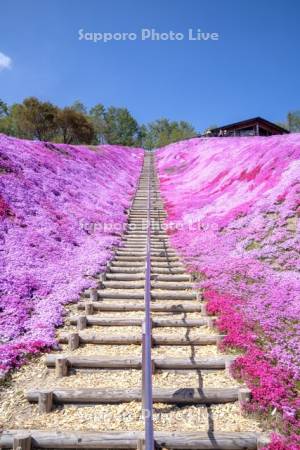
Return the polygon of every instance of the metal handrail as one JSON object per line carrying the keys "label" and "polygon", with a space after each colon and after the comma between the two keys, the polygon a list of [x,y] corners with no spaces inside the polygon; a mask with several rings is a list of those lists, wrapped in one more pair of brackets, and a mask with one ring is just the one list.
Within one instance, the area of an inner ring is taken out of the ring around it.
{"label": "metal handrail", "polygon": [[151,355],[152,341],[151,300],[151,211],[151,167],[149,167],[148,180],[147,218],[147,241],[146,254],[145,277],[145,291],[144,295],[145,307],[145,315],[142,332],[142,405],[145,429],[145,442],[144,446],[145,450],[154,450],[153,412],[152,378],[152,359]]}

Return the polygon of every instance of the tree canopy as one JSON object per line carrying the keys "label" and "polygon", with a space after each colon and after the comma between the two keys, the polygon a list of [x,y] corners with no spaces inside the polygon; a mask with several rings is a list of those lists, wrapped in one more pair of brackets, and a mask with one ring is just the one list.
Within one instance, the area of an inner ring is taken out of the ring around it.
{"label": "tree canopy", "polygon": [[106,142],[105,132],[106,130],[106,124],[105,107],[100,102],[93,107],[91,108],[89,113],[89,117],[94,128],[95,136],[95,144],[100,143],[98,144],[102,144]]}
{"label": "tree canopy", "polygon": [[71,107],[72,108],[65,108],[59,111],[57,117],[57,123],[60,139],[63,143],[72,144],[78,144],[82,143],[91,144],[93,143],[94,135],[94,130],[93,126],[83,113],[77,111]]}
{"label": "tree canopy", "polygon": [[165,118],[157,120],[146,125],[140,125],[127,108],[111,106],[107,108],[101,103],[96,104],[88,110],[86,106],[79,100],[74,101],[69,107],[61,108],[49,102],[41,101],[35,97],[27,97],[23,102],[9,106],[0,99],[0,132],[22,138],[78,144],[115,144],[127,146],[140,146],[151,149],[163,146],[173,142],[195,136],[196,132],[192,125],[185,121],[171,121]]}
{"label": "tree canopy", "polygon": [[115,144],[127,146],[140,146],[151,149],[163,146],[176,141],[192,137],[197,134],[193,126],[185,121],[171,121],[165,118],[160,119],[147,124],[139,124],[127,108],[111,106],[107,108],[99,102],[89,109],[79,100],[74,101],[69,107],[61,108],[47,101],[42,101],[33,96],[24,99],[22,103],[17,103],[10,106],[0,99],[0,132],[22,138],[78,144]]}
{"label": "tree canopy", "polygon": [[[48,101],[42,101],[35,97],[29,97],[24,99],[22,103],[17,103],[9,105],[0,99],[0,133],[15,136],[21,138],[77,144],[111,144],[142,147],[149,149],[159,148],[172,143],[197,136],[197,132],[193,125],[186,121],[173,121],[166,118],[161,118],[146,124],[139,124],[135,118],[127,108],[111,106],[107,108],[100,101],[89,109],[79,100],[74,101],[69,107],[61,108]],[[300,132],[300,110],[288,112],[286,121],[279,124],[291,132]],[[207,130],[217,126],[212,125]]]}
{"label": "tree canopy", "polygon": [[33,139],[44,141],[52,140],[57,132],[57,118],[58,110],[56,106],[49,102],[42,102],[34,97],[24,99],[23,104],[19,105],[15,108],[15,119],[17,122],[18,128],[24,136]]}
{"label": "tree canopy", "polygon": [[0,98],[0,118],[6,117],[9,113],[8,105],[3,101]]}
{"label": "tree canopy", "polygon": [[196,136],[196,131],[191,124],[185,121],[170,121],[166,118],[162,118],[151,123],[147,126],[142,129],[142,133],[141,140],[144,147],[151,149],[161,147],[171,143],[176,142],[180,140],[191,138]]}
{"label": "tree canopy", "polygon": [[287,123],[289,131],[294,132],[300,132],[300,110],[298,111],[289,112],[287,118]]}
{"label": "tree canopy", "polygon": [[135,145],[138,133],[138,124],[137,122],[126,108],[122,108],[110,107],[105,113],[105,130],[104,134],[107,141],[111,144],[118,144],[127,146],[131,146]]}

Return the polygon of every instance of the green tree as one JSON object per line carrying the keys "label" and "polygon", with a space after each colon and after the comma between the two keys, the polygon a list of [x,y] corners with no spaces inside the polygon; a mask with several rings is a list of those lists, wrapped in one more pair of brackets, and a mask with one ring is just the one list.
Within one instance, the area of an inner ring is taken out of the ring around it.
{"label": "green tree", "polygon": [[288,123],[288,128],[290,132],[300,132],[300,111],[292,111],[294,112],[289,112],[287,117]]}
{"label": "green tree", "polygon": [[146,135],[143,140],[143,146],[148,149],[161,147],[177,141],[194,137],[197,134],[195,130],[192,125],[185,121],[171,121],[165,118],[163,118],[150,123],[147,127],[147,131]]}
{"label": "green tree", "polygon": [[70,107],[72,109],[77,112],[82,114],[87,115],[87,110],[85,106],[80,100],[76,100]]}
{"label": "green tree", "polygon": [[145,126],[147,125],[142,125],[138,127],[137,137],[135,143],[135,144],[137,147],[152,148],[152,147],[149,141],[148,140],[148,136],[149,136],[147,127]]}
{"label": "green tree", "polygon": [[15,104],[9,107],[5,102],[0,100],[0,132],[22,138],[43,140],[52,140],[59,142],[78,144],[82,143],[89,144],[109,143],[130,146],[135,145],[150,149],[163,146],[167,144],[195,136],[196,132],[192,125],[184,121],[173,121],[163,118],[146,125],[139,126],[136,120],[126,108],[111,107],[107,109],[100,103],[96,104],[88,113],[84,104],[77,99],[70,107],[60,109],[49,102],[43,102],[34,97],[28,97],[20,104]]}
{"label": "green tree", "polygon": [[9,113],[9,109],[7,104],[2,100],[0,98],[0,119],[4,117],[7,117]]}
{"label": "green tree", "polygon": [[135,144],[137,137],[139,128],[137,122],[126,108],[121,108],[109,107],[105,114],[105,130],[104,134],[106,141],[110,144],[116,144],[128,146],[131,146]]}
{"label": "green tree", "polygon": [[95,132],[95,144],[102,144],[106,142],[105,136],[106,128],[106,117],[105,113],[106,113],[104,105],[100,104],[96,104],[93,108],[92,107],[89,113],[89,117],[93,125]]}
{"label": "green tree", "polygon": [[81,113],[76,111],[72,108],[65,108],[59,111],[57,120],[59,131],[58,140],[68,144],[92,144],[94,139],[95,134],[94,129],[92,125],[85,115]]}
{"label": "green tree", "polygon": [[28,138],[30,139],[32,137],[27,133],[26,133],[19,128],[20,118],[21,109],[22,109],[20,104],[14,104],[8,108],[8,114],[4,116],[0,119],[0,132],[17,137]]}
{"label": "green tree", "polygon": [[51,140],[55,135],[57,131],[57,122],[58,108],[49,102],[42,102],[34,97],[29,97],[24,100],[22,104],[18,104],[14,105],[12,113],[13,115],[13,124],[16,131],[20,137],[25,137],[31,139],[37,139],[43,141]]}
{"label": "green tree", "polygon": [[180,121],[178,122],[171,122],[172,126],[171,137],[170,135],[171,142],[176,142],[182,140],[191,138],[196,136],[197,134],[196,130],[194,129],[192,125],[185,121]]}
{"label": "green tree", "polygon": [[7,104],[3,101],[0,98],[0,133],[10,134],[9,131],[9,108]]}

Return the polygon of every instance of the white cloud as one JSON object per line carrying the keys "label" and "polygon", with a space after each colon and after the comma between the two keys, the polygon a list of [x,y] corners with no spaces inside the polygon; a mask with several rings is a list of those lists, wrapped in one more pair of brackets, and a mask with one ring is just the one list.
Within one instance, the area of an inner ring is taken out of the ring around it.
{"label": "white cloud", "polygon": [[6,69],[10,69],[12,64],[12,62],[11,58],[1,52],[0,53],[0,71]]}

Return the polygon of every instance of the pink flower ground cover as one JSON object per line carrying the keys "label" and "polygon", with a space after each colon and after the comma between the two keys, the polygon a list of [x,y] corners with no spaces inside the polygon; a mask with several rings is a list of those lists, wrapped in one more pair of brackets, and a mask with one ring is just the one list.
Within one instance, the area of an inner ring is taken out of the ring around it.
{"label": "pink flower ground cover", "polygon": [[275,436],[269,449],[299,449],[300,329],[299,325],[300,309],[299,213],[300,193],[300,133],[286,136],[194,139],[167,146],[156,151],[156,163],[158,168],[161,187],[168,215],[166,224],[173,244],[181,254],[190,270],[201,274],[200,287],[204,288],[204,294],[210,313],[218,315],[217,326],[227,335],[223,346],[243,350],[233,368],[233,374],[246,382],[253,394],[253,400],[249,408],[264,414],[273,427],[288,436],[287,440]]}
{"label": "pink flower ground cover", "polygon": [[55,327],[61,324],[63,319],[63,305],[78,299],[81,291],[93,283],[91,275],[103,271],[105,263],[112,257],[112,246],[119,245],[121,232],[127,221],[126,209],[131,203],[143,161],[143,150],[107,145],[92,149],[82,146],[74,146],[27,141],[0,135],[0,374],[22,363],[25,355],[45,349],[55,344]]}

